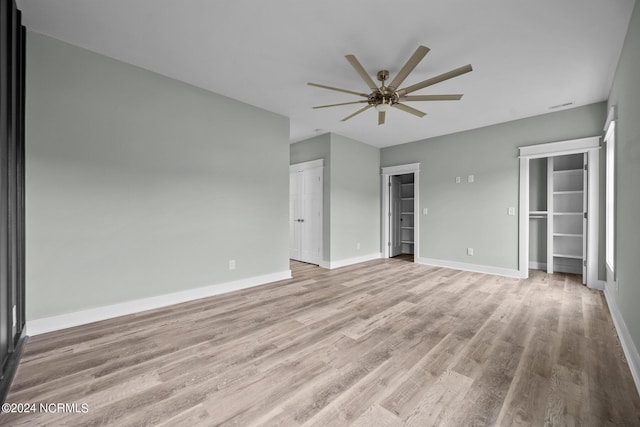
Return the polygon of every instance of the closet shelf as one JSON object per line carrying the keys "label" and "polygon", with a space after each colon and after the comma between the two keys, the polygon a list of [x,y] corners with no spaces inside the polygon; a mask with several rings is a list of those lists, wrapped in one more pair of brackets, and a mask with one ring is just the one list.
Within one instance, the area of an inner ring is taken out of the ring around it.
{"label": "closet shelf", "polygon": [[414,229],[414,227],[412,226],[403,226],[400,228],[405,229]]}
{"label": "closet shelf", "polygon": [[401,200],[414,200],[414,197],[402,197]]}
{"label": "closet shelf", "polygon": [[400,185],[405,186],[412,186],[415,184],[413,183],[403,183]]}
{"label": "closet shelf", "polygon": [[580,233],[553,233],[553,236],[556,237],[577,237],[581,238],[584,236]]}
{"label": "closet shelf", "polygon": [[568,254],[554,253],[553,256],[556,257],[563,258],[578,259],[582,260],[582,254]]}
{"label": "closet shelf", "polygon": [[530,211],[529,214],[532,215],[546,215],[549,213],[545,210],[541,211]]}
{"label": "closet shelf", "polygon": [[553,215],[558,216],[573,216],[577,215],[578,216],[582,216],[583,214],[583,212],[554,212]]}
{"label": "closet shelf", "polygon": [[554,191],[553,194],[556,195],[563,195],[578,194],[582,194],[585,192],[582,190],[572,190],[570,191]]}
{"label": "closet shelf", "polygon": [[414,212],[401,212],[402,215],[414,215]]}
{"label": "closet shelf", "polygon": [[583,173],[583,169],[581,168],[579,169],[574,169],[558,170],[554,170],[553,173],[558,175],[565,174],[576,174],[580,173],[581,174]]}
{"label": "closet shelf", "polygon": [[401,241],[402,244],[414,244],[414,241]]}

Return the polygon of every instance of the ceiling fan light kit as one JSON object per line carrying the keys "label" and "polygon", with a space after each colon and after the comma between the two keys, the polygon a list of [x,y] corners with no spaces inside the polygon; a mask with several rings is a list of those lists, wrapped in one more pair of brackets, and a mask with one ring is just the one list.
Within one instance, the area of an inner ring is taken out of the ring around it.
{"label": "ceiling fan light kit", "polygon": [[312,107],[315,109],[354,104],[368,104],[354,113],[341,120],[345,121],[373,107],[378,113],[378,125],[384,124],[386,112],[393,107],[421,118],[427,114],[403,103],[405,102],[422,101],[443,101],[460,100],[463,94],[447,95],[408,95],[413,92],[444,81],[472,71],[472,66],[469,64],[401,89],[397,89],[430,50],[424,46],[419,46],[413,54],[396,75],[389,85],[385,86],[385,82],[389,77],[389,70],[379,70],[376,76],[381,83],[379,88],[354,55],[345,55],[347,60],[371,90],[369,94],[309,82],[308,85],[330,90],[346,93],[366,98],[362,100],[335,104]]}

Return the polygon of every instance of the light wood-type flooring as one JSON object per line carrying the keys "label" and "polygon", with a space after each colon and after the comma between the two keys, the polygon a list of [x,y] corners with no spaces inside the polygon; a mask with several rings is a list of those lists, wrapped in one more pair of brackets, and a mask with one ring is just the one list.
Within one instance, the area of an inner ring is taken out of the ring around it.
{"label": "light wood-type flooring", "polygon": [[254,425],[309,426],[496,426],[640,426],[640,401],[602,294],[581,285],[576,276],[532,271],[528,281],[414,264],[403,259],[377,260],[330,271],[292,261],[294,279],[30,338],[7,402],[87,404],[87,413],[0,415],[0,425],[173,426]]}

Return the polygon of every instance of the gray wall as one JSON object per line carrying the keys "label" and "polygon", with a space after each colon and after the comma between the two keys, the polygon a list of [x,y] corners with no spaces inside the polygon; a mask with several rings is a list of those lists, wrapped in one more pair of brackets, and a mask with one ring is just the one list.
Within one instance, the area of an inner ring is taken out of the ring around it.
{"label": "gray wall", "polygon": [[[530,160],[530,198],[529,202],[531,211],[547,211],[547,158],[540,159],[534,159]],[[529,260],[535,262],[546,264],[547,260],[546,258],[547,252],[546,248],[547,240],[547,221],[544,219],[530,219]]]}
{"label": "gray wall", "polygon": [[380,252],[380,150],[376,148],[336,134],[325,134],[307,140],[292,144],[290,151],[291,164],[323,158],[325,162],[324,174],[323,245],[323,261],[334,262]]}
{"label": "gray wall", "polygon": [[640,301],[640,236],[639,228],[640,208],[640,82],[638,76],[640,76],[640,7],[636,3],[610,95],[608,105],[617,105],[616,152],[616,245],[618,292],[614,287],[610,288],[637,349],[640,349],[640,311],[637,306]]}
{"label": "gray wall", "polygon": [[[429,209],[428,216],[420,215],[420,257],[511,269],[518,269],[518,216],[507,216],[507,207],[518,207],[518,179],[519,167],[517,147],[527,145],[600,135],[606,114],[605,102],[568,110],[557,112],[430,139],[385,148],[381,149],[381,163],[383,167],[417,162],[421,162],[420,185],[420,205]],[[467,183],[465,178],[472,173],[475,177],[475,183]],[[467,247],[474,247],[474,257],[466,256]],[[455,184],[455,176],[462,176],[462,184]]]}
{"label": "gray wall", "polygon": [[[380,191],[381,187],[380,166],[380,153],[379,149],[339,135],[332,134],[331,145],[331,260],[335,261],[367,255],[380,253]],[[360,248],[356,249],[359,242]]]}
{"label": "gray wall", "polygon": [[[29,320],[125,301],[288,270],[288,192],[289,132],[288,119],[38,34],[28,33],[26,117],[27,223],[27,316]],[[236,259],[236,271],[228,270],[228,260]]]}

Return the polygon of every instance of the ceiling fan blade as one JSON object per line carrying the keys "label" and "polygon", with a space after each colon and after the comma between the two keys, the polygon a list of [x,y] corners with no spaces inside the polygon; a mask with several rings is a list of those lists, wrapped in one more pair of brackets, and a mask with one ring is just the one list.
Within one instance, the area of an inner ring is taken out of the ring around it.
{"label": "ceiling fan blade", "polygon": [[458,76],[466,73],[472,71],[472,66],[469,64],[439,75],[421,82],[405,88],[398,91],[400,96],[403,96],[407,94],[415,91],[432,85]]}
{"label": "ceiling fan blade", "polygon": [[359,114],[372,107],[372,105],[368,105],[360,109],[354,113],[342,119],[343,122]]}
{"label": "ceiling fan blade", "polygon": [[410,96],[412,95],[401,97],[400,100],[401,102],[410,101],[449,101],[460,100],[463,95],[461,94],[457,94],[453,95],[420,95]]}
{"label": "ceiling fan blade", "polygon": [[345,57],[352,66],[369,87],[374,91],[378,90],[377,84],[373,80],[360,63],[354,55],[346,55]]}
{"label": "ceiling fan blade", "polygon": [[314,109],[324,108],[331,107],[346,105],[362,103],[366,103],[369,101],[365,100],[361,100],[361,101],[348,102],[344,103],[340,103],[327,105],[317,106],[311,107]]}
{"label": "ceiling fan blade", "polygon": [[368,95],[366,94],[348,90],[338,88],[330,86],[315,83],[309,82],[307,84],[311,86],[319,87],[320,88],[332,90],[340,92],[347,93],[359,96],[368,97]]}
{"label": "ceiling fan blade", "polygon": [[385,123],[385,118],[386,114],[384,111],[380,111],[378,114],[378,125],[381,125]]}
{"label": "ceiling fan blade", "polygon": [[418,64],[426,55],[431,49],[421,45],[417,49],[401,69],[390,84],[387,86],[394,92],[402,83]]}
{"label": "ceiling fan blade", "polygon": [[412,107],[410,107],[404,104],[398,103],[392,106],[401,110],[409,113],[419,117],[422,117],[426,115],[426,113],[420,111]]}

